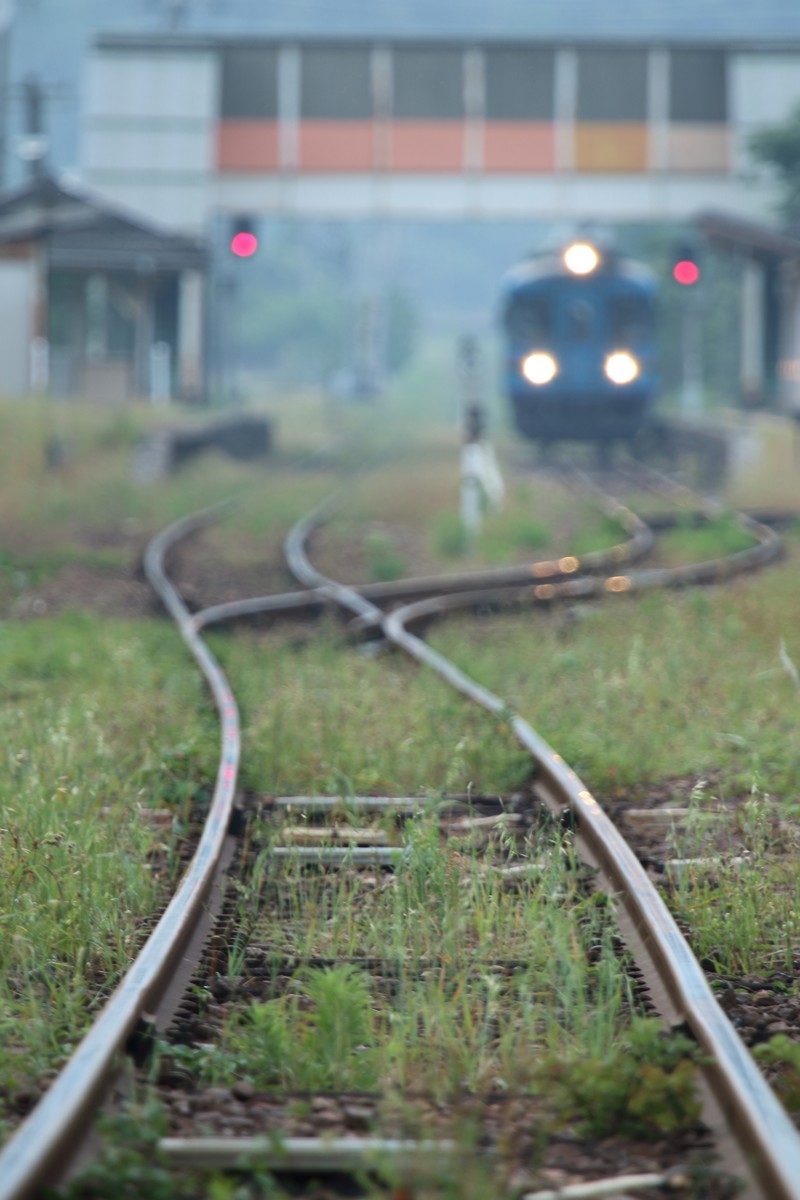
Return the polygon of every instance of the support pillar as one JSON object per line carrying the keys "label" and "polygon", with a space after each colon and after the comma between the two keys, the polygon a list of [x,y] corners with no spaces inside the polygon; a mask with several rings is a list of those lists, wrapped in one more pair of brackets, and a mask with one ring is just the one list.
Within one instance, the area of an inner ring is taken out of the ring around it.
{"label": "support pillar", "polygon": [[784,278],[782,293],[782,314],[781,345],[779,371],[779,404],[782,409],[800,418],[800,277],[788,275]]}
{"label": "support pillar", "polygon": [[180,278],[178,304],[178,344],[177,389],[178,396],[186,402],[200,402],[205,394],[205,382],[203,376],[203,335],[204,313],[203,278],[201,272],[189,270],[183,272]]}
{"label": "support pillar", "polygon": [[741,299],[741,393],[745,406],[753,407],[763,404],[765,397],[764,360],[765,343],[764,338],[765,283],[763,266],[759,263],[748,259],[743,264]]}

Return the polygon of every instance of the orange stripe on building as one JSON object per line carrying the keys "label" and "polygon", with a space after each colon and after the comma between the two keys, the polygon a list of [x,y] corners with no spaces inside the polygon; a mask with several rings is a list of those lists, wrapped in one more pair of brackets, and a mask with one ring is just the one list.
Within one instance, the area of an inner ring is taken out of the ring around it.
{"label": "orange stripe on building", "polygon": [[217,166],[220,171],[253,171],[274,170],[278,167],[279,155],[278,123],[274,121],[239,119],[230,119],[220,122],[217,131]]}
{"label": "orange stripe on building", "polygon": [[730,132],[727,127],[717,124],[700,124],[678,123],[670,127],[668,143],[668,163],[671,170],[695,173],[726,173],[730,168],[731,159]]}
{"label": "orange stripe on building", "polygon": [[463,169],[464,161],[465,127],[462,121],[409,120],[390,122],[391,171],[460,173]]}
{"label": "orange stripe on building", "polygon": [[575,126],[574,144],[575,168],[581,172],[606,172],[637,173],[646,171],[648,160],[648,136],[647,125],[640,123],[610,122],[582,122]]}
{"label": "orange stripe on building", "polygon": [[303,120],[300,125],[300,138],[299,169],[309,171],[369,171],[373,169],[375,136],[373,122],[367,121],[318,120]]}
{"label": "orange stripe on building", "polygon": [[485,124],[484,133],[483,166],[486,172],[549,172],[555,170],[555,126],[548,122],[508,122],[492,121]]}

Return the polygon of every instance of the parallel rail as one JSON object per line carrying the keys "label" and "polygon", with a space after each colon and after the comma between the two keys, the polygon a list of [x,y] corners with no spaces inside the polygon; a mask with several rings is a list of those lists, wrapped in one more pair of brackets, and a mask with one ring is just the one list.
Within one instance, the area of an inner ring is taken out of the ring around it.
{"label": "parallel rail", "polygon": [[[384,614],[352,590],[321,574],[311,565],[304,544],[321,512],[297,523],[284,545],[290,569],[302,583],[327,595],[362,621],[379,624],[387,638],[425,666],[430,667],[458,691],[509,725],[535,762],[537,789],[552,806],[574,812],[580,833],[598,863],[617,888],[617,902],[622,905],[650,954],[673,1004],[710,1060],[706,1072],[718,1103],[769,1200],[797,1200],[800,1196],[800,1135],[717,1002],[701,968],[662,899],[637,858],[580,778],[523,718],[510,712],[506,702],[471,678],[406,628],[409,624],[449,608],[471,604],[480,593],[427,600]],[[710,564],[710,569],[677,568],[679,578],[669,580],[672,587],[691,582],[715,580],[768,562],[780,552],[780,543],[773,531],[746,519],[759,544],[734,556],[733,568],[722,569],[723,560]],[[646,586],[663,586],[673,571],[634,572]],[[600,592],[603,581],[586,580]],[[550,586],[570,589],[574,583]]]}
{"label": "parallel rail", "polygon": [[[558,807],[569,806],[578,816],[581,834],[619,892],[622,903],[658,965],[674,1004],[714,1062],[712,1077],[718,1098],[756,1169],[769,1200],[800,1200],[800,1138],[713,997],[700,968],[639,862],[577,776],[520,716],[511,715],[504,700],[479,685],[409,631],[408,625],[442,610],[442,597],[407,605],[387,617],[367,595],[320,575],[311,565],[305,550],[306,538],[325,517],[321,508],[298,523],[287,540],[287,556],[298,579],[313,591],[312,604],[334,602],[367,624],[379,624],[387,638],[442,676],[460,692],[510,724],[538,766],[538,785],[545,798]],[[199,637],[199,630],[214,620],[250,612],[307,608],[309,597],[255,599],[190,614],[166,574],[164,560],[173,544],[215,518],[213,509],[173,524],[149,545],[145,559],[145,573],[174,620],[210,687],[221,719],[221,750],[214,795],[198,848],[177,891],[147,943],[40,1104],[13,1135],[0,1155],[0,1200],[25,1200],[62,1170],[112,1074],[115,1059],[142,1018],[159,1001],[205,903],[230,823],[240,755],[239,717],[233,695],[216,660]],[[577,568],[564,560],[526,569],[524,577],[530,592],[531,574],[553,594],[580,594],[587,583],[598,591],[615,591],[604,578],[568,578]],[[750,569],[779,553],[779,543],[770,529],[753,526],[759,545],[734,557],[736,570]],[[665,586],[665,571],[628,571],[633,586]],[[726,577],[732,570],[718,565],[706,573],[683,567],[683,583]],[[447,598],[448,606],[470,604],[489,593],[465,583],[467,590]],[[434,585],[433,579],[408,583],[408,595],[418,595]],[[647,539],[636,517],[628,527],[638,546]],[[637,553],[626,548],[621,558],[629,560]],[[604,573],[604,561],[594,564]]]}

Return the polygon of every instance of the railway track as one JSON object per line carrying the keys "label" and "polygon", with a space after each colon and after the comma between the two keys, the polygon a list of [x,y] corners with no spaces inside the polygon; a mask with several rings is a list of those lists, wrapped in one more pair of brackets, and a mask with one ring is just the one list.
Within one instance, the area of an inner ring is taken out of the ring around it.
{"label": "railway track", "polygon": [[[206,827],[186,876],[145,948],[46,1097],[10,1141],[0,1158],[0,1198],[31,1196],[42,1181],[60,1176],[113,1072],[115,1060],[124,1046],[143,1057],[156,1029],[168,1029],[187,1020],[184,994],[217,909],[224,926],[223,874],[237,852],[237,813],[234,802],[240,747],[238,714],[231,690],[199,633],[207,625],[261,611],[295,611],[307,605],[333,604],[350,613],[363,627],[379,627],[384,636],[511,727],[536,764],[534,792],[511,810],[455,800],[431,814],[437,836],[481,838],[485,870],[509,887],[527,872],[545,869],[530,847],[530,832],[544,823],[552,842],[553,823],[570,811],[580,857],[599,873],[599,887],[616,897],[617,924],[637,962],[635,985],[667,1022],[684,1023],[711,1063],[705,1070],[714,1102],[725,1117],[744,1156],[752,1161],[763,1196],[800,1198],[800,1143],[794,1129],[723,1014],[671,916],[628,846],[571,769],[502,699],[477,684],[412,633],[409,627],[450,607],[489,603],[501,595],[525,603],[719,579],[769,560],[779,549],[771,529],[747,522],[758,544],[734,558],[687,569],[638,568],[628,565],[649,545],[650,535],[640,520],[616,504],[613,509],[630,534],[629,542],[602,555],[550,562],[489,580],[473,577],[458,579],[453,596],[441,597],[442,580],[428,579],[357,591],[318,574],[310,563],[305,542],[326,514],[320,509],[297,525],[287,540],[287,558],[295,575],[313,594],[310,599],[286,597],[246,601],[189,614],[165,571],[164,560],[169,548],[214,516],[210,512],[176,524],[150,544],[145,570],[208,681],[221,718],[221,760]],[[331,814],[318,799],[276,798],[270,805],[271,833],[255,854],[302,882],[307,866],[318,872],[323,903],[330,903],[331,876],[373,894],[389,890],[376,881],[413,857],[415,842],[402,836],[420,814],[418,801],[369,798],[352,802],[343,827],[341,805]],[[370,1141],[350,1136],[315,1145],[288,1141],[283,1164],[329,1170],[380,1159],[402,1160],[450,1154],[446,1139],[401,1136]],[[268,1151],[263,1142],[235,1144],[227,1128],[226,1146],[208,1140],[166,1139],[161,1150],[174,1161],[229,1163],[231,1156]],[[292,955],[286,945],[268,947],[268,962],[243,962],[253,979],[266,977],[293,995]],[[214,968],[214,955],[230,958],[231,946],[215,946],[213,931],[204,967],[224,994],[227,976]],[[501,991],[519,964],[503,958],[482,963]],[[342,1119],[369,1125],[369,1116],[356,1103]],[[423,596],[387,614],[378,604]],[[333,965],[321,952],[313,960],[321,972]],[[380,984],[389,995],[398,980],[380,975]]]}

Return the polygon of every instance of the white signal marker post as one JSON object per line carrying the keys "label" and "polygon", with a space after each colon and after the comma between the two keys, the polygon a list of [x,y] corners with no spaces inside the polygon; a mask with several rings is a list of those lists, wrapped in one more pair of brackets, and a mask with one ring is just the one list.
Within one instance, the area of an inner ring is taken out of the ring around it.
{"label": "white signal marker post", "polygon": [[478,349],[473,337],[466,337],[460,342],[459,357],[462,394],[464,398],[464,443],[461,453],[461,471],[460,508],[461,520],[469,540],[473,543],[479,534],[485,508],[501,508],[504,498],[504,486],[492,445],[484,438],[485,418],[480,399]]}
{"label": "white signal marker post", "polygon": [[504,485],[492,445],[483,441],[471,441],[463,445],[461,459],[461,519],[470,541],[474,541],[480,532],[483,514],[486,508],[501,508],[504,500]]}

